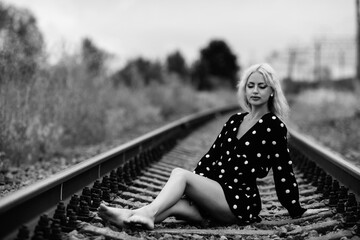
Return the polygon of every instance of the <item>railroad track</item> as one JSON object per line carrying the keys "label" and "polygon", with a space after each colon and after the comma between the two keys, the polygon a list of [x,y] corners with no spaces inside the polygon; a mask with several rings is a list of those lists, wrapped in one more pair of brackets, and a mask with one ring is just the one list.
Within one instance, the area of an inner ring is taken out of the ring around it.
{"label": "railroad track", "polygon": [[200,158],[208,149],[224,123],[234,108],[210,111],[184,118],[117,148],[88,160],[37,184],[8,196],[0,200],[0,239],[154,239],[313,239],[359,239],[360,226],[357,222],[360,217],[360,208],[356,199],[360,192],[360,172],[350,164],[295,131],[291,131],[290,145],[295,172],[299,186],[300,201],[305,208],[318,209],[327,208],[328,210],[313,215],[309,214],[297,219],[291,219],[278,202],[271,171],[266,178],[258,181],[263,207],[261,212],[262,222],[244,226],[234,225],[223,226],[208,222],[196,225],[170,218],[159,224],[151,231],[130,228],[120,229],[103,221],[96,215],[96,209],[102,200],[114,206],[126,208],[137,208],[152,201],[165,183],[172,170],[176,167],[192,170]]}

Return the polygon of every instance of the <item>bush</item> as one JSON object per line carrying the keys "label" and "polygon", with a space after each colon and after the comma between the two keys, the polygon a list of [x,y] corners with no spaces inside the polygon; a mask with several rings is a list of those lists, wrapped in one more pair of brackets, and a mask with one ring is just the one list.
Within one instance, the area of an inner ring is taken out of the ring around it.
{"label": "bush", "polygon": [[[235,102],[235,93],[215,92],[198,92],[186,83],[186,66],[178,53],[173,60],[171,70],[180,74],[168,76],[160,62],[154,62],[140,57],[129,61],[124,68],[111,76],[107,76],[107,61],[111,55],[97,47],[90,39],[85,38],[78,53],[71,55],[65,53],[57,64],[51,65],[47,62],[42,35],[37,27],[36,20],[30,12],[6,6],[0,3],[0,10],[4,28],[0,38],[0,91],[0,171],[8,166],[10,160],[12,165],[30,164],[56,154],[61,154],[65,149],[102,143],[107,140],[122,138],[124,132],[139,129],[155,123],[159,125],[169,121],[203,109]],[[224,43],[217,41],[211,47],[217,47],[215,52],[205,50],[221,68],[221,73],[233,77],[238,68],[235,63],[236,58]],[[223,60],[233,62],[232,71],[224,71]],[[209,61],[210,66],[214,61]]]}
{"label": "bush", "polygon": [[350,91],[339,91],[327,89],[319,89],[315,90],[309,90],[298,95],[295,99],[292,107],[291,120],[296,124],[295,127],[297,128],[303,133],[315,139],[332,150],[343,155],[347,159],[357,164],[360,156],[359,146],[360,142],[360,135],[358,130],[360,122],[360,106],[355,93]]}
{"label": "bush", "polygon": [[90,145],[121,138],[125,132],[132,131],[154,123],[160,125],[171,120],[208,108],[235,103],[235,93],[215,92],[198,92],[184,82],[175,75],[169,75],[163,83],[156,81],[138,88],[128,87],[122,84],[115,88],[111,80],[105,76],[88,76],[86,66],[82,65],[77,56],[66,56],[64,60],[55,66],[49,67],[37,73],[33,84],[19,84],[9,81],[1,86],[1,94],[0,115],[1,119],[0,128],[4,131],[0,132],[1,140],[0,152],[4,152],[14,165],[18,165],[44,159],[50,155],[61,153],[65,148]]}
{"label": "bush", "polygon": [[291,108],[294,121],[299,122],[319,122],[327,120],[348,117],[353,116],[360,108],[357,97],[355,93],[350,91],[339,91],[332,89],[319,88],[319,89],[307,90],[297,95],[291,100],[292,104]]}

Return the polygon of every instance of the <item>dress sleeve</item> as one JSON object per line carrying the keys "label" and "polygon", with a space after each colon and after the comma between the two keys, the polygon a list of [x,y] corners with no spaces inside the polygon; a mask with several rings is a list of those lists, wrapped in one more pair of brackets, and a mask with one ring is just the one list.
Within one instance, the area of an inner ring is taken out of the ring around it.
{"label": "dress sleeve", "polygon": [[274,120],[274,116],[271,126],[270,130],[271,134],[270,135],[272,139],[270,139],[271,149],[270,160],[272,164],[273,173],[277,195],[280,202],[288,211],[292,218],[300,217],[306,210],[300,206],[299,199],[299,192],[297,183],[293,172],[292,163],[290,156],[289,151],[287,144],[287,129],[283,122],[278,119]]}
{"label": "dress sleeve", "polygon": [[224,125],[220,133],[215,140],[206,154],[201,158],[193,172],[199,175],[211,178],[215,168],[216,168],[216,162],[219,160],[223,141],[225,133],[227,130],[227,126],[229,125],[230,121],[233,121],[233,115]]}

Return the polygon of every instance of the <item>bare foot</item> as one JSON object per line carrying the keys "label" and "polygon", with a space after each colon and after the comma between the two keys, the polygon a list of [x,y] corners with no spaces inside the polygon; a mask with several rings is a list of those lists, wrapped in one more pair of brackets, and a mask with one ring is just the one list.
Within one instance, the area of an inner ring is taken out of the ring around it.
{"label": "bare foot", "polygon": [[154,225],[155,217],[151,214],[150,214],[146,211],[142,209],[138,209],[140,210],[135,210],[132,216],[125,220],[124,223],[130,225],[138,225],[142,226],[142,227],[150,230],[154,229]]}
{"label": "bare foot", "polygon": [[102,218],[109,221],[115,225],[122,228],[125,226],[125,221],[133,215],[133,210],[116,208],[112,207],[105,206],[104,204],[100,204],[99,208],[98,209],[98,215]]}

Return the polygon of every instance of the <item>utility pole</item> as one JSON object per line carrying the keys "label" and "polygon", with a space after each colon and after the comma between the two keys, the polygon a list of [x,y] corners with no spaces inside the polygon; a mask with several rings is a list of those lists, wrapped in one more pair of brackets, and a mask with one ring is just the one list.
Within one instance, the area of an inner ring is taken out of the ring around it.
{"label": "utility pole", "polygon": [[293,80],[293,74],[295,66],[296,59],[297,55],[297,52],[295,48],[289,48],[288,57],[288,70],[287,74],[288,79]]}
{"label": "utility pole", "polygon": [[354,80],[355,90],[358,93],[360,93],[360,0],[356,0],[356,54],[357,52],[356,61],[356,75]]}
{"label": "utility pole", "polygon": [[[319,39],[315,41],[314,52],[314,80],[318,81],[322,81],[322,69],[321,56],[322,44],[321,39]],[[358,1],[360,0],[356,0]]]}
{"label": "utility pole", "polygon": [[356,40],[357,53],[356,62],[356,80],[358,83],[359,85],[360,77],[360,0],[356,0],[356,29],[357,33]]}

